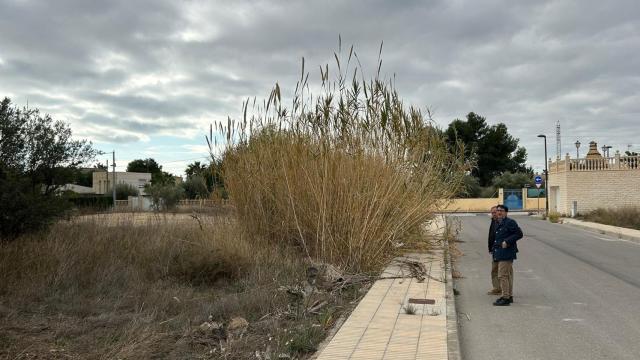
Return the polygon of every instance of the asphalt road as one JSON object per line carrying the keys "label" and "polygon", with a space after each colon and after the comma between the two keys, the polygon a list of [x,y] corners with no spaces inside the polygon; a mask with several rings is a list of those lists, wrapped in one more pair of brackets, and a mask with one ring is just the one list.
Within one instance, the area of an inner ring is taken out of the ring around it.
{"label": "asphalt road", "polygon": [[496,307],[491,304],[498,297],[485,294],[491,288],[490,271],[491,258],[487,249],[488,215],[457,217],[462,223],[459,248],[465,254],[459,259],[457,268],[464,276],[454,282],[459,294],[456,298],[461,351],[463,360],[530,359],[640,359],[640,244],[584,230],[568,225],[553,224],[526,216],[513,216],[524,232],[524,238],[518,242],[519,253],[514,265],[514,304],[508,307]]}

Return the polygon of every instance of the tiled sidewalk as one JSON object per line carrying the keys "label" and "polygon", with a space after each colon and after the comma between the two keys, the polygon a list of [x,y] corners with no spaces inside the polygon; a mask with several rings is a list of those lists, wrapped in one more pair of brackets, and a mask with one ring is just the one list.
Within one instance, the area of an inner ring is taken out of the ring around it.
{"label": "tiled sidewalk", "polygon": [[[318,355],[317,360],[340,359],[430,359],[447,359],[447,323],[446,274],[442,250],[428,254],[409,254],[393,262],[382,274],[380,280],[376,281],[372,287],[324,350]],[[421,282],[411,276],[409,268],[401,262],[406,259],[423,262],[428,276]],[[433,300],[434,304],[409,304],[409,298],[429,302]],[[414,314],[408,314],[407,307],[412,307]]]}

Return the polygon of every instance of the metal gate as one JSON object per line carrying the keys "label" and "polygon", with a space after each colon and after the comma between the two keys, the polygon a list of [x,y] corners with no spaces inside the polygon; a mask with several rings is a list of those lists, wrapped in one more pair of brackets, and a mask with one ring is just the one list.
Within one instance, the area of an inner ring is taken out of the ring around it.
{"label": "metal gate", "polygon": [[522,189],[505,189],[503,192],[503,204],[509,208],[509,210],[519,210],[523,209],[523,204]]}

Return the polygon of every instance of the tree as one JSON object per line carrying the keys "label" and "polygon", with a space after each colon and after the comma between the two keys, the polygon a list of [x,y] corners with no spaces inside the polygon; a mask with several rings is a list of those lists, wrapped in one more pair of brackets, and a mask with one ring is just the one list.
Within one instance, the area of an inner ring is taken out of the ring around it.
{"label": "tree", "polygon": [[98,162],[91,168],[82,168],[75,170],[74,176],[73,183],[79,185],[83,186],[92,187],[93,183],[93,173],[96,171],[108,171],[107,166],[99,162]]}
{"label": "tree", "polygon": [[157,163],[153,158],[149,158],[145,159],[137,159],[130,162],[127,166],[126,172],[132,172],[151,173],[152,177],[151,181],[155,184],[175,184],[175,180],[172,174],[169,173],[162,170],[162,166]]}
{"label": "tree", "polygon": [[185,170],[185,175],[186,173],[187,178],[189,178],[193,176],[202,176],[206,173],[207,169],[207,165],[203,164],[202,165],[200,161],[195,161],[194,163],[188,164]]}
{"label": "tree", "polygon": [[188,199],[207,198],[209,197],[209,191],[206,182],[203,177],[197,175],[193,175],[195,176],[188,177],[186,181],[182,185],[185,191],[185,194]]}
{"label": "tree", "polygon": [[185,172],[187,179],[196,176],[203,178],[207,186],[208,193],[218,192],[224,197],[226,193],[224,189],[224,182],[222,176],[222,160],[213,160],[207,165],[197,161],[187,165]]}
{"label": "tree", "polygon": [[162,167],[152,158],[148,158],[146,159],[137,159],[132,161],[128,163],[126,170],[128,172],[135,172],[156,174],[162,172]]}
{"label": "tree", "polygon": [[57,190],[64,184],[71,182],[79,166],[87,163],[95,157],[96,153],[91,144],[85,140],[73,140],[70,127],[62,121],[55,121],[48,115],[41,115],[38,109],[19,109],[11,104],[10,99],[6,98],[0,103],[0,238],[13,238],[25,232],[43,228],[69,208],[70,204]]}
{"label": "tree", "polygon": [[472,175],[478,178],[481,186],[489,186],[493,178],[506,172],[529,172],[525,164],[527,155],[526,149],[518,146],[519,140],[510,135],[505,124],[501,123],[491,126],[487,125],[484,117],[472,112],[467,115],[466,120],[456,119],[449,124],[446,133],[447,140],[450,145],[460,142],[464,144],[464,149],[465,160],[476,165],[472,170]]}
{"label": "tree", "polygon": [[165,184],[153,184],[145,186],[145,191],[151,198],[153,206],[157,211],[167,211],[176,207],[181,199],[184,197],[184,189],[178,186]]}
{"label": "tree", "polygon": [[139,195],[139,192],[137,188],[130,184],[124,183],[119,183],[121,184],[117,184],[115,189],[116,191],[116,199],[119,200],[127,200],[129,196],[134,196],[134,197]]}
{"label": "tree", "polygon": [[507,171],[493,179],[493,184],[495,188],[516,189],[520,189],[526,187],[525,185],[529,185],[531,187],[535,187],[534,176],[532,172],[524,172],[514,173]]}

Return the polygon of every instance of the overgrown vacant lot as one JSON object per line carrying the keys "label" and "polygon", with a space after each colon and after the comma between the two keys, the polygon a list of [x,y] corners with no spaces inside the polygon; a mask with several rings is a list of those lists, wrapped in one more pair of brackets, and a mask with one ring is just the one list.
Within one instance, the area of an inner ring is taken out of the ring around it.
{"label": "overgrown vacant lot", "polygon": [[622,207],[624,208],[612,209],[606,209],[600,208],[579,217],[582,219],[588,221],[600,223],[608,225],[616,226],[640,230],[640,207]]}
{"label": "overgrown vacant lot", "polygon": [[222,212],[214,216],[200,214],[197,219],[187,215],[138,217],[132,216],[106,219],[102,216],[78,219],[57,224],[45,233],[30,235],[0,246],[0,358],[22,359],[45,358],[129,358],[212,358],[241,359],[285,355],[301,359],[312,352],[341,313],[349,309],[362,294],[359,289],[364,282],[355,281],[356,285],[318,284],[318,293],[307,296],[303,286],[309,265],[299,254],[301,249],[250,244],[235,222],[233,215]]}

